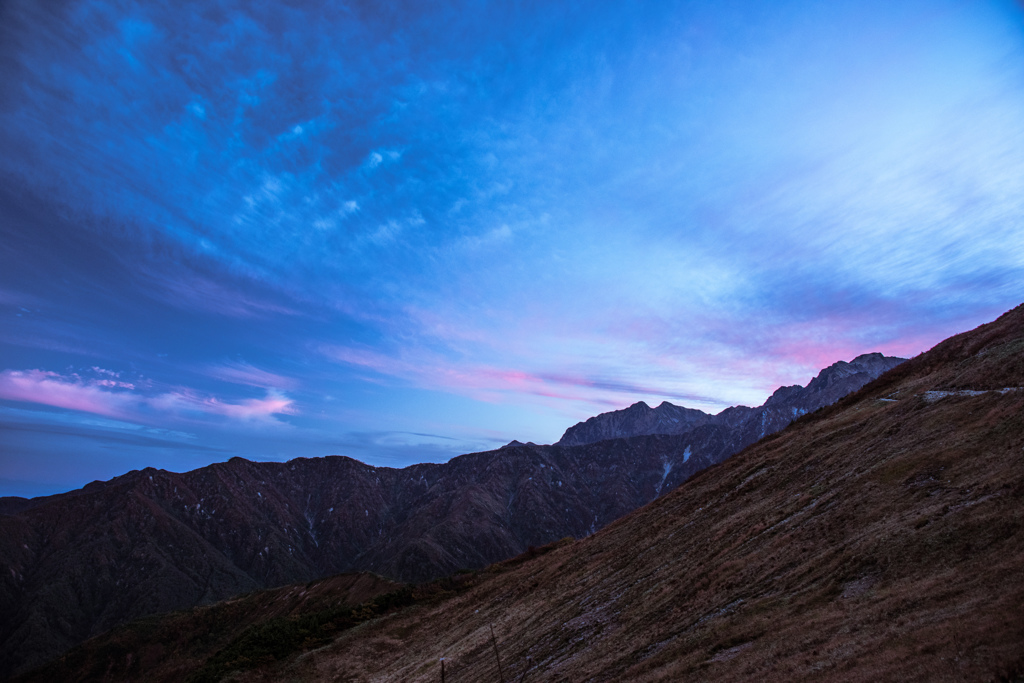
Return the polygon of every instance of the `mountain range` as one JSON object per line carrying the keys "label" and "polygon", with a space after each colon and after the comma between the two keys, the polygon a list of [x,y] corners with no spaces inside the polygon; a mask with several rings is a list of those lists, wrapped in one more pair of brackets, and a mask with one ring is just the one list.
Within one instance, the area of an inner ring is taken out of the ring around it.
{"label": "mountain range", "polygon": [[674,490],[584,538],[559,542],[476,572],[465,573],[386,601],[376,598],[363,607],[273,621],[254,620],[247,631],[191,669],[170,676],[176,655],[156,639],[178,615],[123,628],[86,643],[26,680],[156,680],[337,681],[524,681],[784,680],[789,681],[1024,681],[1024,312],[1022,305],[992,323],[951,338],[881,376],[856,392],[692,476]]}
{"label": "mountain range", "polygon": [[341,572],[369,571],[396,581],[424,582],[463,569],[477,569],[564,537],[584,538],[761,438],[863,386],[903,360],[870,353],[826,368],[806,386],[780,387],[761,408],[733,407],[715,416],[665,403],[652,410],[643,403],[594,417],[569,429],[559,442],[548,447],[514,442],[495,451],[463,455],[443,464],[422,464],[400,469],[374,467],[339,455],[269,464],[236,459],[181,474],[148,468],[56,496],[33,499],[0,498],[0,670],[5,675],[46,662],[78,642],[137,617],[209,603],[253,590],[312,580]]}

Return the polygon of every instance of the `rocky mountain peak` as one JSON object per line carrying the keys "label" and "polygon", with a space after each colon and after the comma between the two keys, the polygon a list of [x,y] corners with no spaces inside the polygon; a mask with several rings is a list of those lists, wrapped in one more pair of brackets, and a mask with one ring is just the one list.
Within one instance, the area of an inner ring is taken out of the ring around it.
{"label": "rocky mountain peak", "polygon": [[512,441],[499,448],[499,450],[507,449],[512,448],[516,448],[535,447],[538,445],[531,441],[524,443],[517,440],[512,440]]}
{"label": "rocky mountain peak", "polygon": [[684,434],[704,424],[716,424],[732,430],[737,436],[734,442],[738,449],[782,428],[801,415],[830,404],[864,385],[905,360],[876,352],[861,355],[849,362],[839,361],[824,369],[805,387],[798,385],[784,386],[777,389],[762,406],[755,408],[740,406],[727,409],[715,416],[664,401],[654,410],[640,400],[623,410],[604,413],[570,427],[557,443],[561,445],[579,445],[608,439],[655,434]]}
{"label": "rocky mountain peak", "polygon": [[603,440],[643,435],[662,434],[678,434],[683,433],[708,422],[710,416],[702,411],[676,406],[666,401],[661,403],[657,409],[652,409],[643,401],[639,401],[624,409],[602,414],[569,428],[557,443],[564,446],[588,444]]}
{"label": "rocky mountain peak", "polygon": [[803,391],[804,387],[800,385],[780,386],[765,402],[764,406],[776,405],[790,400]]}
{"label": "rocky mountain peak", "polygon": [[879,353],[862,354],[849,362],[840,361],[822,370],[806,387],[809,393],[825,393],[829,394],[828,403],[832,403],[851,391],[851,387],[860,387],[906,360],[898,357],[887,357]]}

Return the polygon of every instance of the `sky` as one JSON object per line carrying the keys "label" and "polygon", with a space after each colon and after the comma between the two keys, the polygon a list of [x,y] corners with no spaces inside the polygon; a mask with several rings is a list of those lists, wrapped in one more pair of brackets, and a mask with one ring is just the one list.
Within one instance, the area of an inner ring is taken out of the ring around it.
{"label": "sky", "polygon": [[1018,2],[969,1],[419,2],[4,0],[0,5],[0,495],[42,496],[149,466],[181,472],[236,456],[270,461],[337,454],[392,468],[495,448],[513,439],[549,444],[579,420],[643,400],[653,407],[664,400],[714,413],[730,405],[760,405],[779,385],[806,384],[822,367],[872,351],[909,358],[1024,301],[1024,11]]}

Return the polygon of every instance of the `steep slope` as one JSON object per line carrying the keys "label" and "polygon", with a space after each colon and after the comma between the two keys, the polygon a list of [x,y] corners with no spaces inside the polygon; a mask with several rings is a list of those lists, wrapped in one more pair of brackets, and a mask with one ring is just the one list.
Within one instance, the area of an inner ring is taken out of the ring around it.
{"label": "steep slope", "polygon": [[625,409],[601,414],[570,427],[557,443],[561,445],[579,445],[607,439],[652,434],[683,434],[697,427],[709,424],[722,426],[732,431],[730,446],[734,452],[784,427],[798,417],[831,404],[906,360],[874,353],[861,355],[849,362],[840,361],[824,369],[805,387],[795,385],[778,388],[763,406],[752,408],[741,406],[729,408],[714,416],[698,410],[683,408],[665,401],[653,410],[642,401]]}
{"label": "steep slope", "polygon": [[691,478],[676,490],[591,536],[531,561],[436,606],[412,608],[341,635],[332,645],[248,675],[245,680],[436,681],[443,656],[448,682],[497,680],[497,650],[505,680],[592,681],[718,680],[865,681],[1021,680],[1024,668],[1024,307],[1018,307],[995,322],[946,341],[841,401]]}

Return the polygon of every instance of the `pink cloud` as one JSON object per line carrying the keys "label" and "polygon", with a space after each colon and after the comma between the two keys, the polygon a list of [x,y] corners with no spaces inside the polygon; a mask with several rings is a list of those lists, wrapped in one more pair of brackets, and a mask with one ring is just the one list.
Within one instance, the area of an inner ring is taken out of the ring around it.
{"label": "pink cloud", "polygon": [[265,399],[246,399],[238,403],[225,402],[213,397],[200,395],[190,390],[175,390],[147,400],[147,404],[166,412],[183,413],[202,413],[212,415],[218,415],[242,421],[265,420],[272,420],[275,414],[292,414],[296,412],[290,399],[276,391],[270,391]]}
{"label": "pink cloud", "polygon": [[[711,338],[692,343],[690,339],[665,340],[661,343],[623,344],[618,357],[611,362],[590,362],[599,372],[590,374],[582,363],[586,363],[587,340],[580,341],[580,361],[562,359],[558,371],[530,371],[455,360],[438,352],[413,348],[393,357],[371,349],[334,346],[321,349],[329,358],[423,387],[454,393],[498,404],[524,396],[542,397],[549,406],[564,412],[563,402],[576,403],[574,410],[584,410],[582,405],[622,407],[642,398],[652,404],[665,399],[680,405],[715,412],[730,405],[760,405],[778,386],[808,383],[821,369],[841,360],[850,360],[863,353],[878,351],[891,355],[912,356],[922,342],[919,338],[896,337],[894,329],[886,340],[886,330],[873,339],[858,338],[860,320],[838,317],[778,325],[725,325],[721,321],[706,326],[712,330]],[[665,324],[655,320],[633,319],[635,326]]]}
{"label": "pink cloud", "polygon": [[564,401],[582,402],[604,406],[619,406],[623,401],[608,400],[607,389],[583,378],[564,381],[563,377],[550,376],[518,370],[498,368],[481,364],[456,367],[448,360],[438,354],[420,351],[413,360],[392,357],[366,349],[333,346],[321,349],[327,356],[337,361],[370,369],[381,374],[399,378],[425,388],[437,389],[470,396],[478,400],[495,403],[505,402],[510,394],[525,394]]}
{"label": "pink cloud", "polygon": [[203,404],[209,412],[221,414],[234,419],[247,420],[265,419],[277,414],[294,414],[293,401],[279,393],[271,391],[265,399],[247,399],[235,404],[221,402],[214,398],[209,399]]}
{"label": "pink cloud", "polygon": [[146,422],[153,412],[185,416],[192,415],[219,416],[238,421],[276,423],[275,415],[296,413],[292,399],[275,390],[270,390],[264,399],[245,399],[238,402],[229,402],[188,389],[177,388],[170,391],[154,395],[142,395],[134,391],[135,386],[130,383],[107,379],[93,380],[84,379],[76,374],[67,375],[35,369],[26,371],[6,370],[0,373],[0,399],[26,402],[79,411],[130,421]]}
{"label": "pink cloud", "polygon": [[0,398],[17,401],[35,403],[124,419],[134,402],[134,397],[127,393],[109,391],[100,386],[84,383],[77,378],[68,378],[55,373],[36,369],[23,371],[6,370],[0,374]]}
{"label": "pink cloud", "polygon": [[[393,377],[422,388],[442,390],[495,404],[541,396],[545,405],[560,410],[585,410],[584,404],[625,406],[641,398],[649,403],[662,400],[715,412],[731,404],[760,405],[779,385],[806,384],[824,367],[871,351],[910,358],[950,334],[971,326],[949,320],[925,328],[911,315],[906,301],[878,301],[867,307],[854,300],[849,307],[826,311],[781,312],[771,309],[754,314],[740,310],[689,311],[668,315],[630,311],[607,313],[608,323],[594,321],[582,329],[567,330],[529,316],[518,318],[514,328],[489,329],[449,316],[409,309],[409,319],[425,333],[426,341],[389,354],[370,347],[325,347],[320,350],[336,361],[374,371],[367,381],[384,382]],[[558,402],[576,403],[573,409]]]}
{"label": "pink cloud", "polygon": [[136,387],[133,383],[116,380],[109,380],[105,379],[95,381],[94,385],[99,386],[113,388],[119,388],[132,390],[136,388]]}

